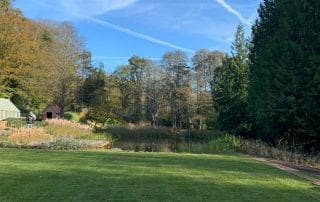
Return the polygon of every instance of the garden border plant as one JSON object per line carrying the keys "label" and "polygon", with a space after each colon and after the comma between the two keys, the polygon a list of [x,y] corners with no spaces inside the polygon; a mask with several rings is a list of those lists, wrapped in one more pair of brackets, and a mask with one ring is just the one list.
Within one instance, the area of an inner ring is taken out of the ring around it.
{"label": "garden border plant", "polygon": [[110,148],[111,143],[112,139],[110,134],[102,133],[97,133],[89,126],[76,123],[66,120],[58,119],[60,120],[48,120],[43,122],[39,122],[35,127],[31,128],[25,128],[25,124],[22,124],[22,119],[13,119],[6,122],[8,128],[12,131],[11,134],[1,135],[0,142],[0,147],[13,148],[37,148],[46,149],[65,150],[69,149],[72,150],[94,148]]}

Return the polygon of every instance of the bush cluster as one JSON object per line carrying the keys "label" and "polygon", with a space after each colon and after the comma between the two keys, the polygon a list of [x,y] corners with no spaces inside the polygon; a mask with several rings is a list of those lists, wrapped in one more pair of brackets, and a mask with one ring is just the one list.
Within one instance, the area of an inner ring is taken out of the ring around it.
{"label": "bush cluster", "polygon": [[239,147],[237,147],[237,151],[243,153],[255,156],[270,158],[274,159],[293,163],[297,164],[308,165],[320,168],[320,154],[316,155],[312,155],[304,153],[294,152],[290,151],[289,149],[279,145],[279,146],[276,147],[270,146],[263,142],[259,140],[245,140],[241,139]]}

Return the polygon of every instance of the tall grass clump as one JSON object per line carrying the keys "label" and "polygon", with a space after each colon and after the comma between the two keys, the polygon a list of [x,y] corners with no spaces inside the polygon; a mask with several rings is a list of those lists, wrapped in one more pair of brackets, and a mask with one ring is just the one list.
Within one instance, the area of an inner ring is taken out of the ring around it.
{"label": "tall grass clump", "polygon": [[45,127],[49,134],[53,135],[56,139],[63,138],[69,139],[98,140],[111,140],[112,138],[110,134],[104,133],[95,133],[93,128],[87,125],[76,123],[67,120],[59,119],[53,119],[51,120],[47,120],[45,121],[49,124]]}
{"label": "tall grass clump", "polygon": [[[112,143],[112,138],[110,134],[102,133],[96,133],[90,126],[78,124],[67,120],[61,120],[54,119],[52,120],[48,120],[44,122],[41,122],[41,126],[37,127],[30,128],[22,127],[22,125],[17,129],[17,124],[13,125],[16,127],[8,127],[7,125],[5,129],[0,130],[0,147],[28,148],[58,149],[71,149],[102,148],[106,149],[111,147]],[[11,124],[16,122],[10,122]]]}
{"label": "tall grass clump", "polygon": [[241,140],[240,145],[238,148],[239,152],[255,156],[270,158],[287,162],[295,163],[296,164],[307,165],[315,167],[320,168],[320,154],[314,155],[307,154],[298,152],[293,152],[289,149],[282,145],[279,145],[276,147],[271,146],[266,143],[259,140],[243,140],[245,139]]}
{"label": "tall grass clump", "polygon": [[3,121],[0,121],[0,129],[6,129],[7,127],[7,122]]}
{"label": "tall grass clump", "polygon": [[90,136],[92,134],[92,130],[90,127],[76,123],[67,120],[59,119],[50,119],[46,120],[46,124],[47,122],[46,130],[52,135],[57,138],[79,139],[82,137]]}
{"label": "tall grass clump", "polygon": [[[26,118],[24,117],[20,117],[22,118],[11,118],[5,119],[4,123],[6,123],[6,127],[13,128],[25,128],[26,126]],[[46,125],[46,122],[39,121],[35,121],[34,126],[35,127],[42,127]]]}
{"label": "tall grass clump", "polygon": [[240,138],[233,135],[227,134],[223,134],[225,135],[221,135],[217,138],[210,141],[209,144],[208,149],[209,147],[209,153],[224,152],[236,152],[240,146]]}
{"label": "tall grass clump", "polygon": [[9,136],[8,137],[8,141],[10,144],[21,145],[36,145],[49,142],[53,140],[53,137],[44,130],[45,129],[39,128],[21,128],[19,129],[14,129],[12,134]]}
{"label": "tall grass clump", "polygon": [[178,152],[203,153],[210,154],[216,153],[237,152],[240,145],[240,138],[237,137],[233,135],[227,134],[220,134],[218,135],[217,135],[208,142],[207,143],[195,142],[185,142],[181,144],[178,144]]}
{"label": "tall grass clump", "polygon": [[94,129],[90,126],[85,124],[76,123],[65,119],[47,119],[45,122],[49,125],[53,125],[66,126],[70,128],[77,128],[90,130]]}

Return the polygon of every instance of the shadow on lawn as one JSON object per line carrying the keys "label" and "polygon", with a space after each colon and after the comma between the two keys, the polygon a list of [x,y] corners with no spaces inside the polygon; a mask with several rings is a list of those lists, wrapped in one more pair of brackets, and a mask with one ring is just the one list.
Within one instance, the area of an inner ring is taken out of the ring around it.
{"label": "shadow on lawn", "polygon": [[[279,169],[264,165],[263,163],[244,158],[236,155],[202,155],[192,154],[162,153],[134,153],[120,152],[80,151],[71,152],[69,151],[57,151],[35,150],[16,150],[18,154],[9,155],[2,159],[8,158],[9,161],[14,158],[16,163],[27,163],[34,162],[34,164],[41,164],[45,163],[63,165],[67,167],[71,164],[80,167],[87,165],[100,168],[113,166],[114,167],[128,166],[137,167],[153,167],[157,169],[162,168],[174,168],[179,169],[194,170],[202,172],[211,172],[215,173],[220,172],[228,172],[250,174],[254,173],[254,176],[266,176],[272,173],[272,176],[279,179],[286,178],[291,175],[278,170]],[[50,158],[46,155],[50,152]]]}
{"label": "shadow on lawn", "polygon": [[[0,154],[1,162],[7,169],[0,169],[0,201],[24,200],[41,201],[80,201],[95,200],[99,201],[112,200],[138,201],[145,200],[168,201],[166,200],[185,201],[255,200],[264,201],[315,201],[319,199],[320,195],[319,189],[275,169],[237,156],[192,155],[129,153],[97,152],[66,152],[30,151],[14,152],[10,149],[9,155]],[[283,181],[287,178],[298,185],[292,185]],[[13,161],[11,153],[15,153],[17,158]],[[272,180],[279,181],[273,185]]]}
{"label": "shadow on lawn", "polygon": [[0,195],[0,201],[76,201],[98,201],[113,200],[136,201],[146,200],[169,201],[206,201],[237,200],[246,201],[251,200],[268,201],[272,200],[277,201],[315,201],[319,199],[319,189],[312,188],[312,190],[302,190],[298,188],[271,187],[255,184],[250,185],[246,184],[238,185],[240,184],[225,183],[217,181],[201,180],[190,178],[182,177],[143,175],[104,175],[94,172],[85,172],[80,170],[71,172],[56,172],[50,171],[42,172],[16,173],[19,175],[9,175],[5,177],[1,176]]}

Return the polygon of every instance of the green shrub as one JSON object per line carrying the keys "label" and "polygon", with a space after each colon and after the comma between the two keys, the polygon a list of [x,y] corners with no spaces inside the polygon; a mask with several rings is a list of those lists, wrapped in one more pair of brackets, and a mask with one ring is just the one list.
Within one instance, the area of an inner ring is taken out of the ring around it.
{"label": "green shrub", "polygon": [[[14,128],[21,128],[26,127],[26,119],[24,118],[9,118],[5,119],[7,127]],[[46,125],[48,125],[44,122],[40,121],[35,121],[34,124],[35,127],[42,127]]]}
{"label": "green shrub", "polygon": [[89,140],[112,140],[112,135],[107,133],[95,133],[94,131],[94,133],[84,136],[78,138],[76,139]]}
{"label": "green shrub", "polygon": [[23,145],[15,144],[8,142],[0,142],[0,147],[5,148],[15,148],[34,149],[44,149],[63,150],[74,150],[85,149],[87,148],[87,144],[82,143],[84,142],[73,140],[55,140],[57,141],[42,143],[35,145]]}
{"label": "green shrub", "polygon": [[201,153],[211,154],[216,153],[234,152],[238,151],[238,147],[240,146],[240,140],[239,138],[232,135],[226,134],[220,134],[215,136],[215,138],[206,143],[196,142],[187,142],[181,143],[177,145],[177,152]]}
{"label": "green shrub", "polygon": [[24,127],[26,126],[26,122],[25,118],[8,118],[3,121],[6,121],[7,127],[15,128],[19,128]]}
{"label": "green shrub", "polygon": [[240,138],[237,137],[233,135],[226,134],[220,136],[216,139],[210,141],[209,144],[208,149],[209,147],[209,152],[207,153],[224,152],[233,152],[237,151],[240,145]]}
{"label": "green shrub", "polygon": [[217,128],[218,124],[217,123],[218,114],[216,113],[210,113],[208,117],[205,119],[205,123],[208,129],[212,129]]}
{"label": "green shrub", "polygon": [[105,124],[106,125],[110,126],[114,126],[118,125],[122,123],[120,120],[112,118],[107,118]]}
{"label": "green shrub", "polygon": [[54,141],[49,143],[47,146],[49,149],[60,150],[77,150],[87,148],[87,146],[86,141],[79,140],[67,139],[58,139]]}
{"label": "green shrub", "polygon": [[68,120],[72,121],[76,123],[79,123],[80,121],[80,113],[74,112],[65,112],[64,114],[64,118]]}
{"label": "green shrub", "polygon": [[7,123],[10,126],[16,128],[10,128],[1,131],[0,136],[0,147],[28,148],[60,149],[81,149],[89,147],[95,148],[99,148],[99,143],[103,144],[107,144],[108,148],[110,147],[112,138],[111,134],[105,133],[97,133],[92,130],[92,128],[87,125],[83,125],[69,121],[61,119],[52,120],[48,120],[45,122],[36,122],[39,127],[29,128],[24,128],[25,124],[22,124],[22,121],[18,119],[9,119]]}

